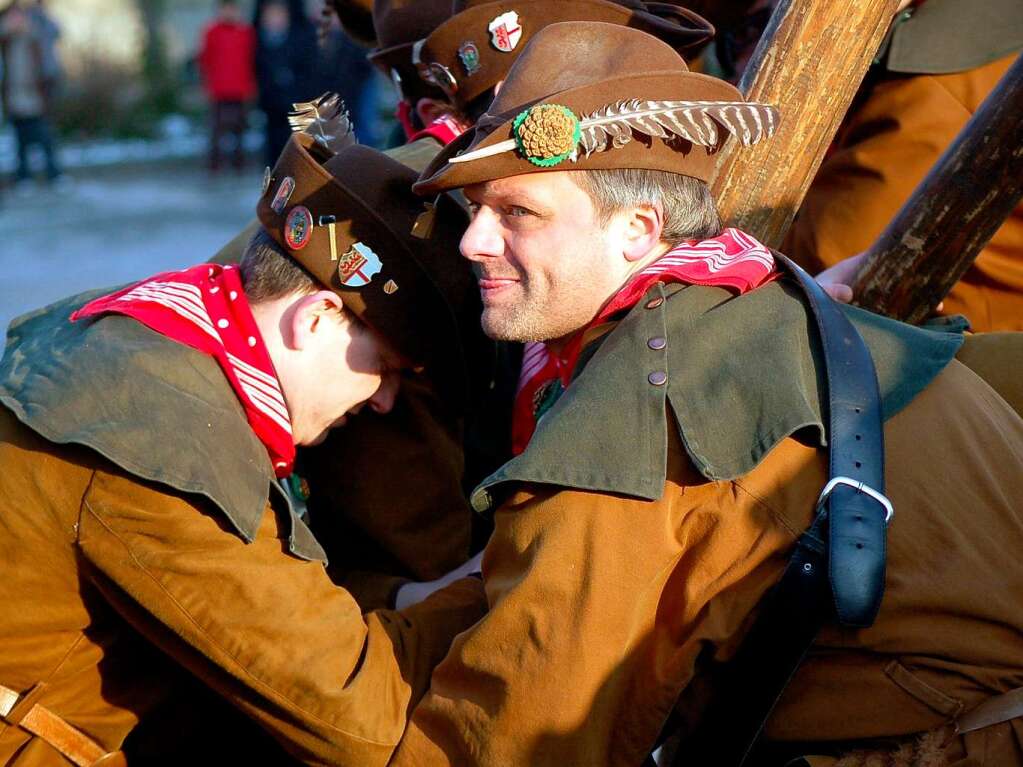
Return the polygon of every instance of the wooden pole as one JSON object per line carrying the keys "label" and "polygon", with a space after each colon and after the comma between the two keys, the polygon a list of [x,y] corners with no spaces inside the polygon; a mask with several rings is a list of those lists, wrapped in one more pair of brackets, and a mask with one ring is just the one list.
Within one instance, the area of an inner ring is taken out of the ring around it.
{"label": "wooden pole", "polygon": [[860,306],[915,324],[927,318],[971,264],[1023,196],[1023,56],[1019,56],[870,249],[853,289]]}
{"label": "wooden pole", "polygon": [[778,248],[854,96],[893,18],[899,0],[859,0],[850,3],[831,0],[779,0],[768,26],[738,86],[749,100],[774,104],[781,113],[781,125],[775,137],[752,148],[737,148],[737,142],[727,142],[712,189],[724,222],[750,232],[770,246]]}

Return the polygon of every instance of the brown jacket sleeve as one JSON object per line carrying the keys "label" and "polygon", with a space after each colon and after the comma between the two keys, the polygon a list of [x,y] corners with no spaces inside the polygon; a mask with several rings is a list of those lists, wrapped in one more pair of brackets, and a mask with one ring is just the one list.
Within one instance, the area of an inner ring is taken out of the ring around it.
{"label": "brown jacket sleeve", "polygon": [[432,668],[443,657],[453,636],[477,620],[484,607],[479,583],[463,580],[405,612],[381,611],[364,616],[348,593],[332,585],[320,563],[302,561],[288,554],[274,513],[267,511],[255,540],[248,544],[226,530],[217,517],[179,497],[121,475],[97,471],[82,504],[78,545],[100,591],[137,629],[208,684],[260,722],[291,752],[306,762],[359,765],[385,764],[404,729],[408,713],[426,688]]}
{"label": "brown jacket sleeve", "polygon": [[[740,632],[754,604],[779,575],[795,535],[764,504],[736,483],[703,481],[681,453],[677,440],[669,454],[668,479],[662,499],[650,503],[604,494],[526,486],[497,511],[495,532],[485,554],[484,569],[490,613],[472,629],[456,638],[449,655],[435,672],[430,691],[418,706],[392,765],[639,765],[706,646],[728,649]],[[810,449],[799,452],[803,466],[813,459]]]}

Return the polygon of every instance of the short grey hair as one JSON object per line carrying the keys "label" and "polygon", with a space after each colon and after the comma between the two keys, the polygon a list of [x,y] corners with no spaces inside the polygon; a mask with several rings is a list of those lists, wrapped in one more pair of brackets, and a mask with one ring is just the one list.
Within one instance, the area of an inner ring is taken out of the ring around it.
{"label": "short grey hair", "polygon": [[241,278],[247,298],[253,304],[276,299],[296,293],[314,293],[321,288],[320,284],[294,260],[285,251],[264,229],[260,228],[254,235],[246,247],[240,265]]}
{"label": "short grey hair", "polygon": [[619,211],[632,207],[660,203],[665,214],[661,240],[673,246],[685,240],[715,237],[721,232],[721,224],[714,200],[706,183],[699,179],[671,172],[645,169],[586,169],[572,172],[571,178],[591,199],[599,221],[604,225]]}

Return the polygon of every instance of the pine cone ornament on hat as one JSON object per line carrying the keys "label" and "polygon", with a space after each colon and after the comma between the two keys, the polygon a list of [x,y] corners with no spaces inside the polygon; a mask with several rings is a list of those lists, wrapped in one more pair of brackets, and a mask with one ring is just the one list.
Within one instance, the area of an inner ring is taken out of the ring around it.
{"label": "pine cone ornament on hat", "polygon": [[522,112],[516,120],[513,129],[521,152],[529,161],[538,166],[545,167],[557,164],[571,155],[580,139],[580,126],[577,117],[568,109],[558,104],[543,104]]}

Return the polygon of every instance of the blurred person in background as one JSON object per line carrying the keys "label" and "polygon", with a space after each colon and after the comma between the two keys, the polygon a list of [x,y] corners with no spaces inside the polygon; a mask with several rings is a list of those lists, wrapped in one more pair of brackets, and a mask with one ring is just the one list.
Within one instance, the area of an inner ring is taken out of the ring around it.
{"label": "blurred person in background", "polygon": [[317,45],[315,25],[307,18],[301,0],[262,0],[256,4],[255,17],[257,21],[256,72],[260,108],[266,115],[265,140],[266,165],[273,166],[290,135],[288,115],[293,103],[308,100],[317,94],[313,75],[316,67]]}
{"label": "blurred person in background", "polygon": [[348,109],[362,143],[377,146],[382,143],[380,119],[376,112],[380,103],[379,87],[372,66],[367,59],[367,49],[352,37],[342,26],[336,14],[328,14],[322,31],[315,69],[316,92],[336,92],[341,96]]}
{"label": "blurred person in background", "polygon": [[55,49],[60,30],[46,14],[41,3],[29,4],[15,2],[0,14],[0,93],[4,113],[13,125],[17,143],[18,163],[15,176],[16,189],[28,190],[31,177],[28,154],[29,146],[38,145],[43,153],[48,184],[64,180],[57,162],[55,145],[48,115],[60,77],[60,68]]}
{"label": "blurred person in background", "polygon": [[231,136],[232,161],[235,168],[240,170],[244,164],[243,139],[247,121],[248,102],[255,96],[256,89],[254,65],[255,61],[256,38],[254,29],[243,21],[237,0],[220,0],[217,17],[204,30],[201,50],[199,56],[199,65],[205,89],[210,101],[212,122],[209,164],[210,170],[216,173],[220,168],[225,136]]}

